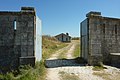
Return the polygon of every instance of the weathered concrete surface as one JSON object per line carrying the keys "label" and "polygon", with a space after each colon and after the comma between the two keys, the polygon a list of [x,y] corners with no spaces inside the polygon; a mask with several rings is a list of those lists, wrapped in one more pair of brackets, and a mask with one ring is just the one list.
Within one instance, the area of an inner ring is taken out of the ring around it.
{"label": "weathered concrete surface", "polygon": [[[81,42],[82,46],[81,44],[82,50],[82,57],[83,57],[89,62],[87,63],[94,65],[92,64],[97,64],[98,61],[98,63],[102,62],[108,64],[112,63],[111,62],[110,55],[110,53],[120,53],[120,48],[119,50],[120,44],[120,32],[119,34],[120,26],[120,19],[114,18],[105,17],[101,16],[101,13],[93,13],[95,12],[88,14],[87,16],[86,23],[85,21],[81,22],[81,31],[82,29],[81,36],[82,40]],[[117,59],[116,60],[117,62]]]}
{"label": "weathered concrete surface", "polygon": [[28,64],[35,65],[35,51],[36,53],[35,49],[36,35],[36,13],[34,8],[32,7],[23,7],[22,6],[21,11],[17,12],[3,11],[0,12],[0,71],[1,69],[0,73],[2,71],[6,71],[17,68],[19,65],[24,64]]}
{"label": "weathered concrete surface", "polygon": [[111,61],[111,65],[115,66],[120,68],[120,53],[111,53],[110,56]]}

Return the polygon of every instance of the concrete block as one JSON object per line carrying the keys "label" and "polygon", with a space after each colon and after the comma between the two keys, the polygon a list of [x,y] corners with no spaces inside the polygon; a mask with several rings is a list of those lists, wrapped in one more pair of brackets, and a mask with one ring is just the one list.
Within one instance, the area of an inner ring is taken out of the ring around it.
{"label": "concrete block", "polygon": [[28,65],[35,66],[35,57],[33,56],[28,56],[26,57],[21,57],[19,58],[20,62],[20,65]]}

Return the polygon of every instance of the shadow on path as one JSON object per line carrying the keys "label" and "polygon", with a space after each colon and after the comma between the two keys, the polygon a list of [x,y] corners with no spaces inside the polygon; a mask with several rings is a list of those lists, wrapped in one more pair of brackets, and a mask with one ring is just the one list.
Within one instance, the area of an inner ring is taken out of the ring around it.
{"label": "shadow on path", "polygon": [[77,58],[73,59],[57,59],[49,60],[45,60],[45,67],[48,68],[62,67],[65,66],[63,67],[68,66],[85,66],[86,64],[86,62],[81,58]]}

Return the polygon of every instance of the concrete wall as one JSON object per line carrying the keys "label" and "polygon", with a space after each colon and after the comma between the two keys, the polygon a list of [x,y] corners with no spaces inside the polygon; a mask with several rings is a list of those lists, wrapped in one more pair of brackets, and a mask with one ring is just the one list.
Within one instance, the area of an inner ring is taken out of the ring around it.
{"label": "concrete wall", "polygon": [[36,64],[35,63],[35,59],[34,55],[35,55],[34,51],[35,53],[34,47],[35,43],[34,42],[35,38],[34,40],[35,34],[34,36],[35,32],[34,34],[36,28],[35,26],[36,22],[35,17],[36,19],[35,15],[35,11],[33,10],[29,10],[31,11],[24,9],[26,10],[22,9],[21,12],[23,14],[19,15],[21,16],[17,15],[18,16],[18,20],[16,20],[16,25],[17,23],[16,27],[15,46],[15,51],[16,49],[15,53],[18,52],[20,53],[20,58],[19,56],[20,64],[18,65],[24,65],[29,63],[21,63],[24,62],[28,62],[26,61],[27,59],[26,60],[27,56],[29,59],[32,58],[34,59],[31,60],[34,60],[34,61],[31,62],[34,62],[33,64],[29,64],[32,65]]}
{"label": "concrete wall", "polygon": [[35,53],[36,61],[40,61],[42,58],[42,46],[41,48],[42,44],[42,27],[41,29],[42,24],[40,18],[39,20],[38,16],[36,16],[36,38],[35,49]]}
{"label": "concrete wall", "polygon": [[[86,44],[89,43],[89,51],[88,49],[89,53],[88,51],[89,56],[87,57],[88,61],[88,63],[92,65],[96,65],[102,62],[106,64],[110,64],[111,62],[110,52],[111,53],[120,53],[120,48],[119,50],[120,44],[120,32],[119,34],[120,26],[120,19],[115,18],[103,17],[100,15],[91,15],[87,16],[89,21],[88,21],[89,23],[88,24],[89,30],[88,28],[89,37],[87,42],[86,43]],[[85,32],[87,31],[83,30],[81,31]],[[86,53],[82,53],[82,54],[86,55],[84,54],[88,54]],[[86,59],[85,55],[84,57]]]}
{"label": "concrete wall", "polygon": [[85,19],[81,24],[81,57],[82,57],[86,58],[84,59],[88,61],[88,19]]}
{"label": "concrete wall", "polygon": [[111,53],[110,55],[111,61],[111,65],[114,66],[115,66],[120,68],[120,53]]}
{"label": "concrete wall", "polygon": [[90,31],[89,36],[90,36],[89,39],[90,47],[89,49],[91,56],[97,56],[102,59],[98,60],[101,62],[102,61],[105,63],[109,63],[107,64],[111,63],[110,60],[110,53],[119,53],[120,51],[119,49],[120,45],[120,35],[118,31],[120,30],[120,20],[116,19],[101,17],[91,17],[89,21],[90,22],[89,25],[89,33]]}
{"label": "concrete wall", "polygon": [[108,18],[104,18],[103,22],[104,20],[103,26],[105,27],[104,31],[105,30],[103,34],[103,39],[101,43],[102,45],[101,44],[102,48],[101,47],[102,51],[104,63],[105,62],[109,63],[109,61],[108,59],[110,59],[110,53],[120,53],[120,48],[119,50],[120,44],[120,32],[119,34],[120,28],[120,19],[114,19]]}
{"label": "concrete wall", "polygon": [[18,66],[18,59],[19,53],[14,53],[14,45],[15,36],[14,32],[15,34],[14,28],[14,24],[13,24],[16,17],[17,16],[12,16],[11,14],[7,14],[3,15],[3,12],[0,12],[0,68],[1,70],[0,73],[2,70],[6,71],[11,69],[12,68],[16,68],[14,67]]}
{"label": "concrete wall", "polygon": [[[20,12],[14,12],[4,11],[0,12],[0,67],[1,71],[9,71],[9,70],[17,68],[20,64],[21,65],[29,64],[33,66],[35,65],[35,58],[36,56],[36,60],[40,60],[41,56],[40,53],[41,55],[41,21],[37,19],[36,21],[36,16],[34,8],[30,7],[22,7]],[[37,24],[36,22],[37,20]],[[36,45],[36,49],[35,47]],[[37,29],[39,30],[36,30]]]}
{"label": "concrete wall", "polygon": [[90,54],[89,61],[88,60],[89,64],[90,64],[94,65],[92,64],[96,65],[100,63],[100,61],[101,63],[103,59],[102,58],[102,51],[101,53],[102,49],[101,51],[102,45],[101,47],[101,42],[103,38],[102,37],[102,32],[101,34],[102,29],[101,31],[102,26],[101,28],[102,25],[100,19],[101,21],[101,17],[96,17],[98,16],[94,17],[89,17],[89,56]]}

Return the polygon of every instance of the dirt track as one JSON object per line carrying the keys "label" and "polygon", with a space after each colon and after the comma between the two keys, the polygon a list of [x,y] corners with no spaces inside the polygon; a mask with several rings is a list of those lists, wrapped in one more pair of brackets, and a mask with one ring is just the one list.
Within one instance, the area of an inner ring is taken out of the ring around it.
{"label": "dirt track", "polygon": [[[106,66],[104,67],[108,68],[100,71],[96,71],[92,70],[94,68],[91,66],[83,66],[77,65],[79,66],[72,65],[70,66],[60,66],[51,68],[47,68],[47,73],[46,80],[120,80],[120,69],[114,67]],[[78,43],[76,42],[71,42],[68,46],[61,49],[55,52],[56,53],[52,55],[48,60],[55,61],[55,62],[51,63],[49,62],[50,65],[57,65],[55,64],[61,65],[61,62],[60,63],[61,59],[60,61],[58,58],[61,55],[61,54],[65,56],[67,58],[65,59],[70,59],[74,58],[73,56],[76,44]],[[70,64],[67,62],[64,63],[67,64],[67,63]],[[59,60],[57,62],[56,59],[57,61],[57,59]],[[63,59],[62,61],[62,63],[63,61]]]}

